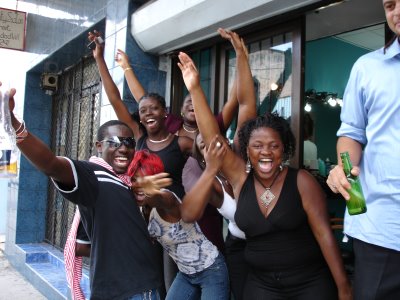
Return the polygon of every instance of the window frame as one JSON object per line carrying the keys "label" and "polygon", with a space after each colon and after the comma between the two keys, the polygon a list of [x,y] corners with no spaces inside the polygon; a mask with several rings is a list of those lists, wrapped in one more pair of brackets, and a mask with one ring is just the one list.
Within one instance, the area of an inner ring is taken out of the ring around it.
{"label": "window frame", "polygon": [[[298,168],[302,166],[301,162],[303,157],[303,129],[304,103],[303,99],[304,91],[304,72],[305,38],[305,18],[303,15],[282,22],[278,23],[270,20],[258,23],[242,28],[235,30],[240,36],[244,38],[246,45],[250,43],[273,36],[291,32],[293,49],[292,58],[292,86],[291,125],[293,133],[296,139],[296,151],[293,157],[290,161],[290,166]],[[211,74],[215,74],[211,77],[210,96],[209,102],[211,109],[214,113],[221,111],[223,106],[227,99],[229,91],[228,86],[227,50],[232,49],[231,44],[217,36],[197,44],[186,47],[183,51],[190,54],[195,51],[210,47],[211,49]],[[171,56],[172,63],[171,80],[171,112],[179,114],[181,105],[183,100],[183,81],[181,77],[181,73],[177,65],[177,52]]]}

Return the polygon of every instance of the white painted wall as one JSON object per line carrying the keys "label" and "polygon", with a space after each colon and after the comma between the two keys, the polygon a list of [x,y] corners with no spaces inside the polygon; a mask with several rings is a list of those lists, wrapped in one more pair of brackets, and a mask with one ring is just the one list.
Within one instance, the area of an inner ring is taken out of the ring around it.
{"label": "white painted wall", "polygon": [[320,1],[317,0],[205,0],[157,0],[139,9],[132,14],[132,19],[131,32],[137,42],[144,51],[160,54],[215,36],[219,27],[234,29],[299,8]]}
{"label": "white painted wall", "polygon": [[6,224],[7,206],[7,197],[8,179],[0,179],[0,194],[2,195],[0,198],[0,235],[5,235]]}

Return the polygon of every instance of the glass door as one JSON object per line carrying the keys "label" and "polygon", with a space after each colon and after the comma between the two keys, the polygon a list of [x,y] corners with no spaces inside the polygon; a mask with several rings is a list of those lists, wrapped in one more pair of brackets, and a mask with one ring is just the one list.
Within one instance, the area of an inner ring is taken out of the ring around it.
{"label": "glass door", "polygon": [[[257,108],[258,116],[269,112],[275,112],[289,121],[297,141],[297,151],[295,157],[289,162],[293,166],[298,167],[300,152],[302,153],[302,147],[299,147],[299,141],[302,140],[301,131],[302,125],[300,121],[303,115],[300,109],[303,105],[300,95],[302,94],[302,71],[301,49],[303,49],[301,35],[302,21],[299,20],[278,29],[272,28],[250,36],[244,37],[249,51],[249,62],[253,77],[256,94]],[[236,69],[236,62],[235,53],[232,48],[227,48],[222,51],[226,59],[221,59],[222,64],[221,69],[225,69],[226,83],[223,93],[226,95],[234,81]],[[233,134],[236,128],[235,122],[228,131],[228,138],[233,138]]]}

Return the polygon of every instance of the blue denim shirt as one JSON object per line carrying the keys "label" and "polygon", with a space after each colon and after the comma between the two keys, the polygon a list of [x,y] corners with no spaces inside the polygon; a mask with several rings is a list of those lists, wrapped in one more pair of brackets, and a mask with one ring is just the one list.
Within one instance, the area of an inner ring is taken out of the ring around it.
{"label": "blue denim shirt", "polygon": [[346,210],[345,223],[345,233],[360,240],[373,244],[400,251],[400,47],[398,38],[384,53],[383,48],[360,57],[354,65],[344,94],[344,100],[341,115],[342,124],[336,135],[352,138],[365,146],[360,163],[360,178],[367,205],[367,213],[350,217]]}

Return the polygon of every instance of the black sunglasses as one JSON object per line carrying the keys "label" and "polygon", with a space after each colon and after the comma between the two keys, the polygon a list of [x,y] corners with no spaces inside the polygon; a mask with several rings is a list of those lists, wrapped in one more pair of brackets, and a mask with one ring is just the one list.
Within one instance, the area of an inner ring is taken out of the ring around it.
{"label": "black sunglasses", "polygon": [[113,137],[108,137],[107,139],[100,141],[102,142],[106,142],[109,146],[111,148],[118,148],[122,145],[124,145],[129,149],[134,149],[136,145],[135,139],[132,137],[125,137],[111,136]]}

